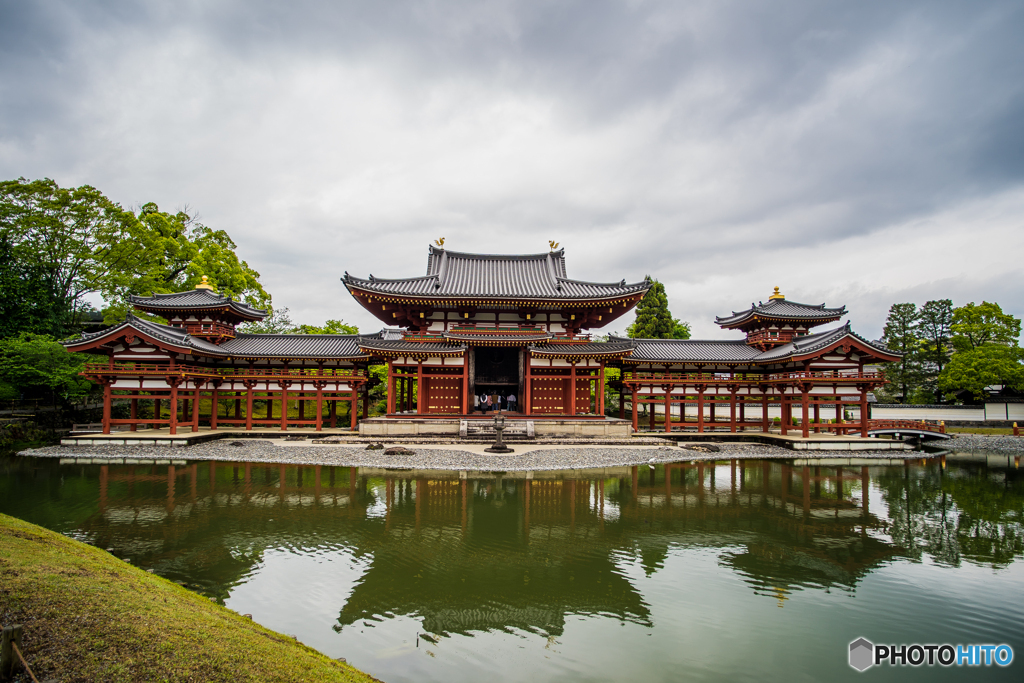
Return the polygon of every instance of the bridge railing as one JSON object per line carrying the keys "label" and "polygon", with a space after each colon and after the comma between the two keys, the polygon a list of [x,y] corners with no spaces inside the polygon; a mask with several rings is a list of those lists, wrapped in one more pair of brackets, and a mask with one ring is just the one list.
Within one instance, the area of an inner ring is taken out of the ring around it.
{"label": "bridge railing", "polygon": [[938,424],[931,422],[908,420],[880,419],[872,419],[868,421],[869,431],[878,430],[909,430],[924,431],[945,434],[946,430],[944,422]]}

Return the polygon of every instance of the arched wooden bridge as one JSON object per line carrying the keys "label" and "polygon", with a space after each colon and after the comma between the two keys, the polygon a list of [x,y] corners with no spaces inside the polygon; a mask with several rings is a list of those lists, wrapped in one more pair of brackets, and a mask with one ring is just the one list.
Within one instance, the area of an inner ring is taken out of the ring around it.
{"label": "arched wooden bridge", "polygon": [[950,439],[952,435],[946,434],[945,424],[938,424],[921,421],[903,420],[893,420],[871,419],[868,424],[869,428],[868,434],[872,436],[885,435],[913,436],[922,440],[939,439]]}

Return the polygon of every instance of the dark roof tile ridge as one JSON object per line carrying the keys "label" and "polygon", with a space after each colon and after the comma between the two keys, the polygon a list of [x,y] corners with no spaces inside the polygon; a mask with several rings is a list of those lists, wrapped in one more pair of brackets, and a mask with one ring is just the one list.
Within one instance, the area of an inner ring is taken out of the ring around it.
{"label": "dark roof tile ridge", "polygon": [[440,249],[430,245],[431,248],[435,250],[435,253],[444,252],[448,257],[455,258],[463,258],[477,260],[489,259],[524,260],[542,260],[551,255],[557,255],[564,252],[564,248],[554,252],[535,253],[527,254],[492,254],[461,252],[444,249]]}
{"label": "dark roof tile ridge", "polygon": [[607,287],[630,288],[648,285],[646,280],[633,283],[624,283],[624,281],[614,282],[594,282],[564,277],[556,275],[555,280],[560,282],[564,282],[577,284],[597,286]]}
{"label": "dark roof tile ridge", "polygon": [[352,281],[371,283],[375,284],[382,283],[408,282],[412,281],[437,280],[439,275],[432,274],[402,278],[384,278],[376,277],[371,275],[367,278],[360,278],[346,273],[347,279],[343,277],[342,280],[347,282]]}

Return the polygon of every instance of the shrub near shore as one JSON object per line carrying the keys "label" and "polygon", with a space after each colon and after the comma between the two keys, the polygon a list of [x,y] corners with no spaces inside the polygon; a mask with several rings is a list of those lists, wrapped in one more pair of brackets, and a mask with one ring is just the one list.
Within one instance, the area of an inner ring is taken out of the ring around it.
{"label": "shrub near shore", "polygon": [[101,550],[15,518],[0,514],[0,621],[4,626],[20,622],[24,627],[23,651],[39,680],[128,682],[157,681],[334,681],[365,682],[377,680],[348,665],[329,658],[287,636],[275,632],[168,581],[127,564]]}

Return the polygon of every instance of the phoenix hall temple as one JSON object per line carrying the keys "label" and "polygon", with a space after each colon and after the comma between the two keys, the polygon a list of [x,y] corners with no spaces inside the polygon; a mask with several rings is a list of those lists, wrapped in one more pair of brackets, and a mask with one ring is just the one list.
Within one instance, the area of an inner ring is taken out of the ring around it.
{"label": "phoenix hall temple", "polygon": [[[594,339],[590,333],[629,314],[652,286],[651,280],[593,283],[569,278],[564,251],[553,248],[547,253],[520,255],[470,254],[429,246],[425,275],[397,278],[344,276],[342,282],[357,302],[386,325],[379,333],[350,335],[249,334],[238,330],[239,324],[263,319],[267,313],[218,293],[205,279],[193,291],[132,298],[133,307],[163,323],[131,315],[122,323],[65,343],[69,350],[99,356],[83,373],[104,388],[103,431],[158,429],[174,434],[218,430],[352,429],[364,434],[456,434],[475,419],[490,418],[477,407],[479,395],[516,396],[513,417],[528,421],[540,434],[627,435],[640,429],[706,432],[768,431],[778,416],[783,434],[794,430],[806,438],[812,432],[867,436],[867,393],[886,381],[871,366],[900,356],[839,323],[847,309],[791,302],[776,289],[768,300],[715,319],[732,337],[712,340]],[[368,418],[370,366],[387,365],[386,413]],[[606,411],[605,398],[609,367],[621,371],[610,388],[619,395],[618,411]],[[128,417],[113,418],[113,401],[130,404]]]}

